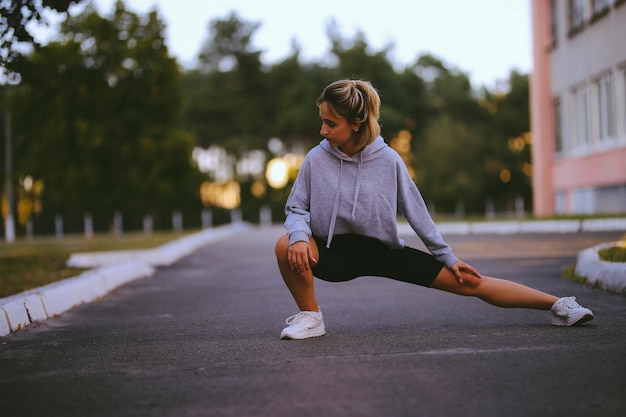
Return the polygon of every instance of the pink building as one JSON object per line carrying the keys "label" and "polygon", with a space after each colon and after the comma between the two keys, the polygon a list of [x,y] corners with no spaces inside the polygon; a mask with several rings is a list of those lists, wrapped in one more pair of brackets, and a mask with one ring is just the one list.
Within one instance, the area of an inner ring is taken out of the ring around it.
{"label": "pink building", "polygon": [[626,0],[531,0],[533,48],[533,68],[531,76],[531,113],[534,215],[539,216],[566,214],[626,213]]}

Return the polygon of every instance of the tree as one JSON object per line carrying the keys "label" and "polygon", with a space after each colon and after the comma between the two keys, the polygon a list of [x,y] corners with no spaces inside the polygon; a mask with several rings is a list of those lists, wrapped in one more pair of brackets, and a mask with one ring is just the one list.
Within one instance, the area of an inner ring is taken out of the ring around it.
{"label": "tree", "polygon": [[527,76],[512,70],[508,80],[509,90],[505,93],[485,91],[481,105],[490,111],[492,121],[487,135],[489,147],[486,153],[489,157],[485,167],[488,179],[488,188],[493,199],[500,209],[513,210],[515,198],[522,197],[526,203],[526,208],[530,207],[532,202],[530,151],[529,81]]}
{"label": "tree", "polygon": [[210,22],[209,27],[210,36],[201,49],[199,56],[200,68],[187,74],[184,83],[184,91],[188,99],[183,122],[196,136],[197,144],[204,147],[218,142],[232,149],[243,147],[258,147],[260,134],[267,130],[269,109],[265,102],[267,93],[262,65],[260,58],[261,52],[253,48],[252,40],[259,24],[242,21],[234,12],[225,19],[216,19]]}
{"label": "tree", "polygon": [[270,129],[267,133],[268,137],[278,137],[288,144],[297,144],[309,147],[320,142],[318,110],[315,103],[317,97],[327,81],[333,77],[334,70],[327,68],[315,63],[302,64],[297,50],[292,55],[284,60],[272,66],[267,75],[268,83],[268,89],[271,93],[267,95],[267,104],[271,111],[269,117],[271,121]]}
{"label": "tree", "polygon": [[16,102],[16,130],[18,134],[18,166],[22,172],[44,180],[46,187],[46,201],[50,206],[79,219],[84,211],[109,220],[117,210],[139,216],[196,202],[197,186],[191,191],[188,179],[194,172],[190,159],[193,144],[191,136],[179,130],[178,125],[182,99],[180,92],[180,70],[175,60],[169,55],[163,36],[164,26],[154,10],[143,18],[129,12],[119,0],[110,19],[102,17],[90,6],[82,13],[63,22],[60,40],[34,52],[24,69],[25,81],[19,90]]}
{"label": "tree", "polygon": [[416,149],[416,182],[422,191],[426,200],[434,205],[439,212],[455,212],[459,203],[469,212],[480,212],[484,207],[484,174],[481,154],[483,146],[482,136],[480,132],[462,121],[452,119],[448,114],[443,114],[429,124]]}
{"label": "tree", "polygon": [[20,48],[19,45],[29,45],[37,49],[41,47],[35,40],[26,27],[32,22],[47,24],[44,14],[47,10],[62,13],[66,13],[70,6],[80,3],[84,0],[28,0],[12,1],[0,1],[0,65],[7,76],[15,81],[19,80],[19,75],[17,71],[24,57],[24,48]]}

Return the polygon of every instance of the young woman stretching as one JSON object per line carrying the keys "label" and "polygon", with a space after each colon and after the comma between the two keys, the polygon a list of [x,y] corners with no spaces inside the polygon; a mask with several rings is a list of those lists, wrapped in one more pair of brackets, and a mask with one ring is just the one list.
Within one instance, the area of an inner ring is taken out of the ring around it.
{"label": "young woman stretching", "polygon": [[[457,258],[437,230],[420,193],[399,155],[385,143],[380,134],[379,115],[380,99],[376,90],[369,82],[358,80],[339,80],[328,85],[317,100],[323,140],[307,154],[286,204],[286,233],[278,240],[275,250],[280,272],[300,311],[286,320],[288,325],[280,334],[283,339],[302,339],[324,335],[325,328],[314,290],[314,277],[331,282],[347,281],[360,276],[379,276],[468,296],[474,296],[499,307],[551,310],[553,314],[552,324],[570,326],[580,324],[593,319],[593,313],[576,302],[574,297],[560,298],[514,282],[481,275],[476,269]],[[431,253],[427,253],[405,246],[397,233],[396,216],[400,211]]]}

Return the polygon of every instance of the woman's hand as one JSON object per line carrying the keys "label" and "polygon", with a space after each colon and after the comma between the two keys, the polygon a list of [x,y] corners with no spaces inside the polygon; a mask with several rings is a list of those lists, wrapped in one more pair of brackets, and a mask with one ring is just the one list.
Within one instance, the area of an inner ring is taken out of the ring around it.
{"label": "woman's hand", "polygon": [[462,272],[468,273],[478,278],[482,278],[481,274],[472,266],[458,259],[456,263],[449,268],[455,276],[459,284],[463,284]]}
{"label": "woman's hand", "polygon": [[304,241],[298,241],[289,246],[287,252],[287,258],[291,269],[303,274],[304,274],[310,271],[311,267],[317,265],[317,260],[313,257],[313,253],[310,244]]}

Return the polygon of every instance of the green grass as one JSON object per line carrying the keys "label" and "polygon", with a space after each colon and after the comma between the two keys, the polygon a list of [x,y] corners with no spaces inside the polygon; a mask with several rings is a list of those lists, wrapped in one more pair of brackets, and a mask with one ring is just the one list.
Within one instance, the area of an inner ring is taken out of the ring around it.
{"label": "green grass", "polygon": [[568,279],[574,282],[585,284],[587,284],[588,280],[587,277],[582,276],[576,273],[576,269],[575,265],[569,265],[562,273],[562,278]]}
{"label": "green grass", "polygon": [[119,237],[111,235],[97,235],[90,239],[80,236],[69,235],[59,240],[52,238],[18,239],[12,243],[0,242],[0,298],[12,295],[80,274],[87,269],[66,267],[66,263],[72,253],[101,251],[147,249],[154,248],[171,241],[183,237],[187,233],[157,232],[150,236],[146,236],[141,233],[129,233]]}
{"label": "green grass", "polygon": [[604,261],[613,262],[626,262],[626,234],[624,234],[618,242],[613,246],[599,250],[598,252],[600,260]]}
{"label": "green grass", "polygon": [[616,246],[611,247],[599,250],[598,254],[601,260],[611,262],[626,262],[626,247]]}

